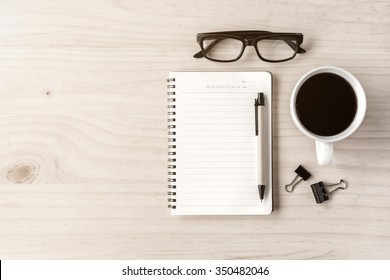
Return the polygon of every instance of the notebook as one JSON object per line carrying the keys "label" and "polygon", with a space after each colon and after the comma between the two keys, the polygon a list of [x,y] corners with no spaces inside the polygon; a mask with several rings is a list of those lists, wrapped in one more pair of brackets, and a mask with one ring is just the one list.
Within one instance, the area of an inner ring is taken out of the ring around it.
{"label": "notebook", "polygon": [[[270,72],[170,72],[168,82],[168,203],[172,215],[262,215],[271,214],[273,207],[272,184],[272,81]],[[263,131],[265,138],[266,152],[262,155],[265,162],[262,172],[266,175],[266,187],[263,201],[260,200],[258,186],[257,140],[256,135],[255,108],[254,104],[259,92],[263,92],[265,101],[263,115]]]}

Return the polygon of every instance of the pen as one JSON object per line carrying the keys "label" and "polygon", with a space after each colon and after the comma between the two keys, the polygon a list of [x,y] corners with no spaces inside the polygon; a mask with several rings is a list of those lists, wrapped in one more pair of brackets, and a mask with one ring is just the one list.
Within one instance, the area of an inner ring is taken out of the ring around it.
{"label": "pen", "polygon": [[264,136],[263,119],[264,119],[263,114],[264,108],[265,106],[264,95],[261,91],[255,101],[255,125],[256,129],[257,147],[258,169],[258,189],[261,202],[263,201],[265,194],[265,187],[266,189],[265,180],[265,173],[264,175],[266,169],[264,165],[265,161],[265,149],[264,140],[265,134]]}

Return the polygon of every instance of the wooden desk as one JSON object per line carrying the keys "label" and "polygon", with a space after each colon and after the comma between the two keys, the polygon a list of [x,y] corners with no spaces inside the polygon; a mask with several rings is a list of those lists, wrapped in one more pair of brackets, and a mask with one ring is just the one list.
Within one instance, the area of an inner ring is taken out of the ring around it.
{"label": "wooden desk", "polygon": [[[134,1],[126,0],[104,1],[86,0],[59,1],[2,1],[0,19],[0,259],[313,259],[390,259],[390,33],[389,26],[390,10],[388,1],[189,1]],[[266,70],[272,72],[274,79],[274,127],[275,211],[271,216],[191,217],[171,217],[167,208],[166,167],[167,140],[166,119],[166,78],[169,70]],[[310,69],[324,65],[339,66],[353,73],[362,83],[368,97],[368,109],[364,123],[357,132],[347,139],[336,144],[333,164],[325,168],[316,164],[314,143],[297,130],[291,119],[289,109],[290,94],[297,80]],[[305,36],[303,46],[308,52],[288,62],[277,64],[263,63],[250,48],[239,62],[226,64],[191,58],[198,49],[195,39],[196,32],[253,29],[288,32],[302,32]],[[340,192],[325,204],[316,205],[308,185],[317,181],[337,182],[341,177],[349,182],[348,190]],[[314,174],[309,183],[301,184],[292,195],[284,192],[284,185],[291,181],[299,164],[303,164]]]}

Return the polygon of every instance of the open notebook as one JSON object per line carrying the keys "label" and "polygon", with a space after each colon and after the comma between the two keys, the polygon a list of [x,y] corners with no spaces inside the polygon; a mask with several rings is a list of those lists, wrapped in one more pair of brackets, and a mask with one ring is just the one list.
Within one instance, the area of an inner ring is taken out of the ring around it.
{"label": "open notebook", "polygon": [[[271,73],[266,72],[170,72],[168,82],[168,132],[169,136],[168,171],[168,200],[172,215],[261,215],[270,214],[273,208],[272,181],[272,91]],[[264,200],[260,202],[258,187],[257,141],[255,129],[255,108],[254,104],[259,92],[263,92],[265,99],[263,130],[265,137],[266,152],[263,156],[265,160],[266,188]]]}

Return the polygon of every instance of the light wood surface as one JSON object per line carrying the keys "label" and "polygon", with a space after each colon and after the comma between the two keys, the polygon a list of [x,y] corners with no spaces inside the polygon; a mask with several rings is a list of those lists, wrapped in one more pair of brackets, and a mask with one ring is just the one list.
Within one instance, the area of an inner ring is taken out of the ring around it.
{"label": "light wood surface", "polygon": [[[390,9],[388,1],[182,1],[132,1],[128,0],[12,1],[1,1],[0,20],[0,259],[330,259],[390,259]],[[167,169],[166,76],[172,70],[217,70],[221,71],[260,70],[271,71],[274,79],[274,188],[275,210],[271,216],[187,217],[171,217],[167,208],[166,181]],[[361,128],[349,138],[336,144],[333,164],[327,167],[317,166],[314,143],[297,130],[291,119],[289,109],[290,94],[297,80],[310,69],[325,65],[339,66],[351,72],[359,79],[366,91],[369,109]],[[253,29],[287,32],[302,32],[305,36],[303,46],[307,52],[288,62],[276,64],[265,63],[258,59],[253,49],[249,48],[239,62],[226,64],[191,58],[199,49],[195,41],[195,33],[200,32]],[[316,206],[309,184],[320,181],[335,182],[342,178],[348,181],[349,189],[335,193],[327,203]],[[310,181],[300,184],[292,194],[286,193],[283,187],[295,177],[294,169],[301,163],[314,174]]]}

